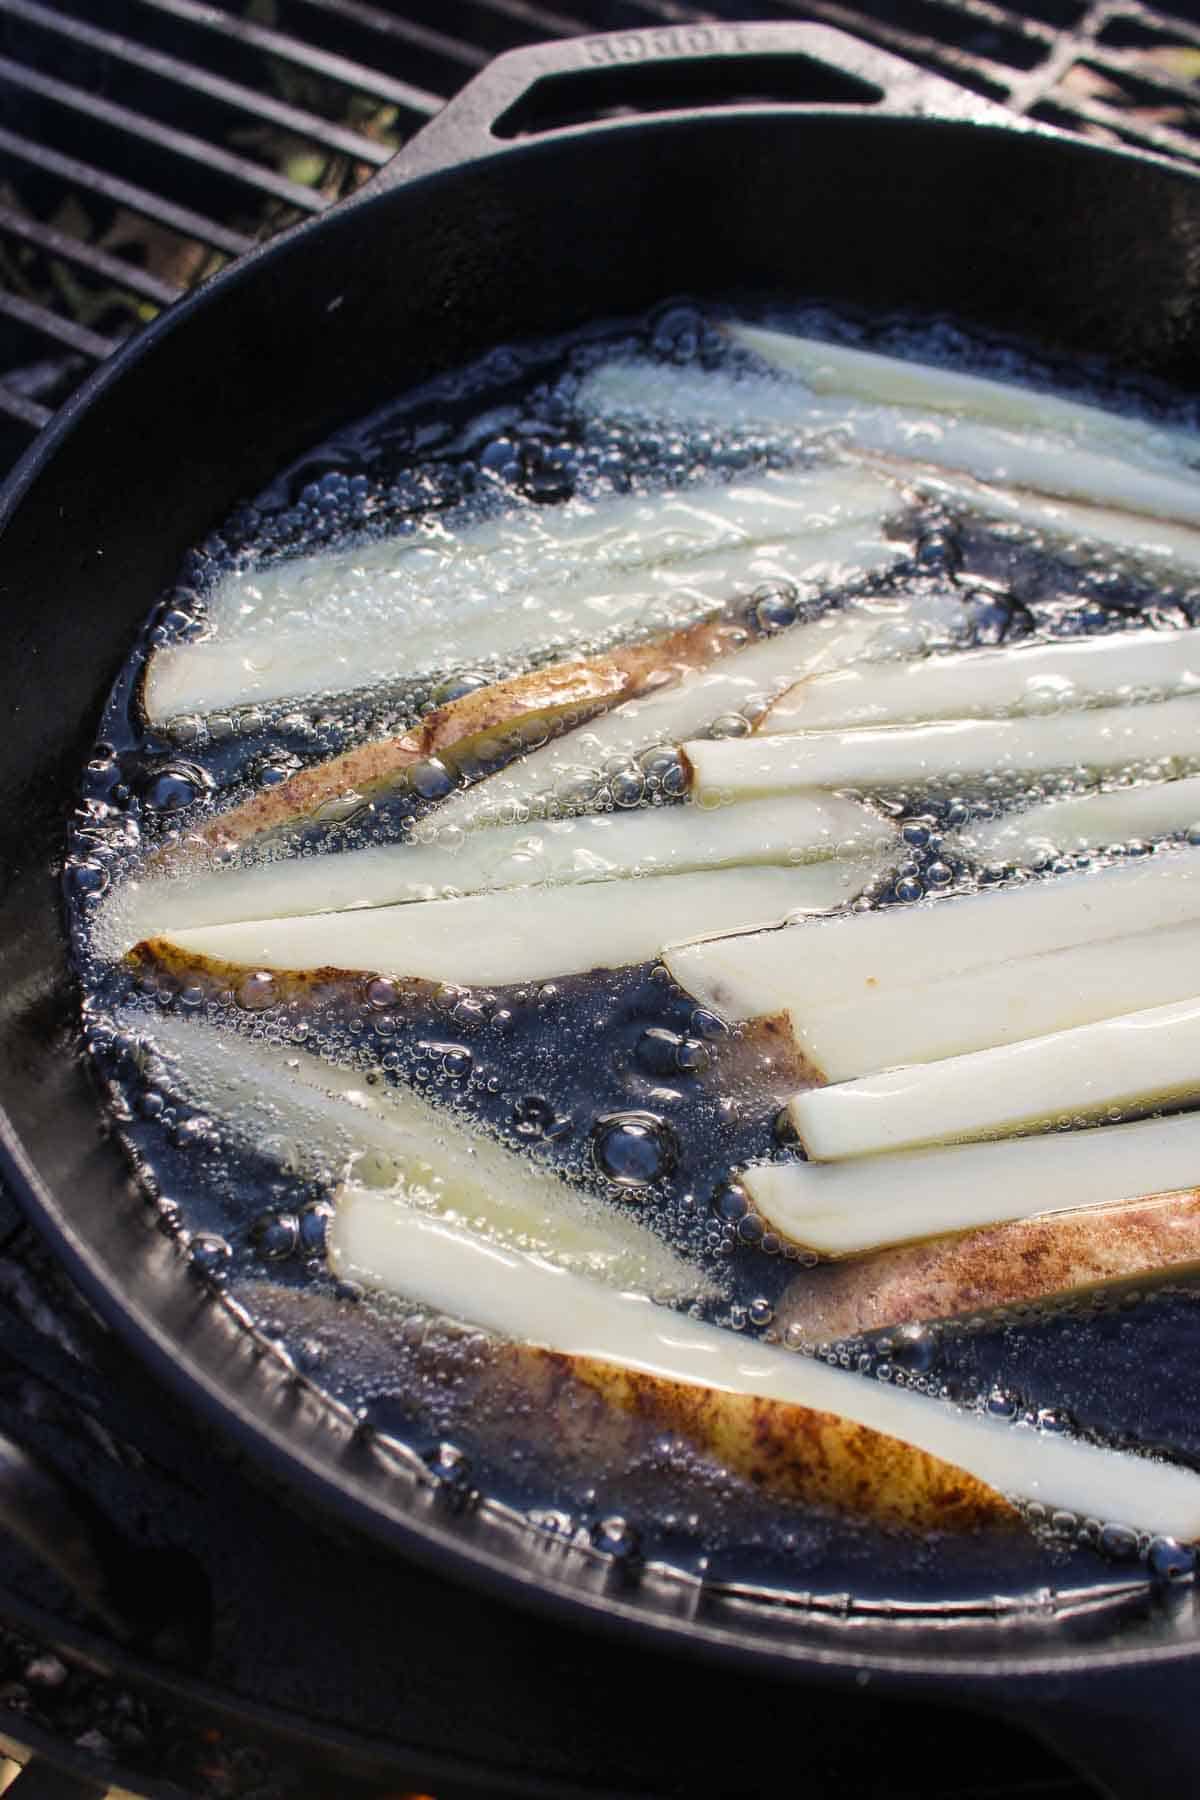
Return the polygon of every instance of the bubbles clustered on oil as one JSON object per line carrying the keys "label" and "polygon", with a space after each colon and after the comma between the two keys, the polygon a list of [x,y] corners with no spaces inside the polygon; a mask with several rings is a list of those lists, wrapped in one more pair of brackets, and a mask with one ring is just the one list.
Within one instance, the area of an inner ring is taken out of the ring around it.
{"label": "bubbles clustered on oil", "polygon": [[[398,733],[499,672],[480,666],[335,702],[236,707],[147,729],[135,701],[147,652],[207,634],[209,596],[223,579],[324,547],[420,533],[432,523],[554,506],[575,495],[635,494],[790,464],[795,447],[772,435],[581,421],[572,403],[582,377],[602,360],[633,354],[715,370],[739,357],[701,309],[678,303],[649,316],[534,347],[506,349],[381,410],[291,466],[194,549],[151,617],[115,690],[84,777],[65,870],[91,1050],[136,1163],[200,1278],[232,1294],[297,1367],[372,1425],[414,1446],[446,1491],[482,1490],[521,1506],[540,1529],[633,1571],[649,1556],[708,1574],[937,1602],[949,1591],[1025,1592],[1033,1581],[1095,1581],[1095,1549],[1117,1566],[1139,1557],[1161,1585],[1190,1582],[1192,1553],[1166,1540],[1129,1542],[1104,1521],[1034,1518],[1043,1530],[1017,1547],[961,1542],[916,1546],[902,1580],[881,1564],[871,1528],[781,1509],[671,1434],[616,1439],[611,1463],[545,1441],[535,1401],[493,1382],[484,1334],[371,1298],[328,1277],[324,1256],[333,1182],[302,1168],[281,1142],[252,1157],[171,1093],[170,1074],[140,1036],[123,1036],[108,1022],[115,1005],[141,1012],[150,1041],[157,1009],[230,1016],[202,986],[104,971],[88,954],[88,922],[97,902],[151,850],[169,845],[221,807],[369,738]],[[1187,1289],[893,1332],[815,1350],[776,1323],[780,1297],[805,1275],[805,1259],[763,1227],[728,1171],[750,1158],[797,1153],[775,1126],[784,1087],[737,1078],[737,1035],[678,990],[659,967],[642,967],[493,992],[447,985],[418,1005],[384,978],[368,982],[358,1000],[318,1014],[280,996],[270,977],[251,976],[232,1000],[239,1027],[268,1046],[299,1044],[358,1066],[372,1082],[413,1085],[643,1219],[721,1278],[725,1297],[702,1311],[730,1329],[1047,1431],[1072,1425],[1111,1441],[1152,1439],[1188,1456],[1200,1456],[1200,1394],[1127,1382],[1130,1333],[1160,1339],[1173,1369],[1200,1367],[1180,1346],[1200,1337],[1200,1313]],[[994,528],[926,506],[903,523],[906,560],[868,585],[941,597],[945,631],[924,649],[1200,623],[1200,589],[1169,588],[1109,559],[1062,561],[1030,531]],[[891,793],[876,802],[900,827],[898,859],[856,906],[894,905],[1157,849],[1142,842],[1026,868],[975,865],[953,847],[962,829],[1012,806],[1073,792],[1086,777],[1073,770],[1034,785],[997,775],[971,787]],[[1147,405],[1101,372],[1041,365],[1013,346],[968,339],[946,322],[863,321],[808,309],[789,316],[794,329],[945,359]],[[460,777],[432,758],[391,802],[368,805],[355,795],[309,820],[308,840],[347,848],[385,838],[439,839],[433,808]],[[579,762],[558,785],[557,810],[622,810],[678,803],[686,777],[673,747],[653,742],[633,757],[589,765],[582,731]],[[813,605],[784,583],[745,596],[747,635],[784,631]],[[463,1401],[482,1382],[503,1415],[502,1448]],[[765,700],[712,721],[713,736],[745,736]]]}

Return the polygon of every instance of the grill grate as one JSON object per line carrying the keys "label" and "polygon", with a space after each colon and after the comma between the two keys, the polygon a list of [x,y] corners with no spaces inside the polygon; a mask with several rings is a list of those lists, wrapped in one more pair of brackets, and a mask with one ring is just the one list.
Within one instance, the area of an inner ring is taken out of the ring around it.
{"label": "grill grate", "polygon": [[353,190],[494,54],[521,44],[600,29],[717,19],[808,18],[839,26],[1041,120],[1184,159],[1200,160],[1200,34],[1191,0],[1169,0],[1158,10],[1127,0],[1026,0],[1019,7],[978,0],[727,0],[700,6],[677,0],[567,0],[557,9],[526,0],[30,0],[0,0],[0,465],[14,458],[97,362],[163,306],[254,244]]}

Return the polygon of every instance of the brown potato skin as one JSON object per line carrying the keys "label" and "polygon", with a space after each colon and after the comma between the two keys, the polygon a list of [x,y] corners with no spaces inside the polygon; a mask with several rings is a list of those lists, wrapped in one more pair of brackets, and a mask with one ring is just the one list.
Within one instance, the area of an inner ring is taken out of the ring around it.
{"label": "brown potato skin", "polygon": [[937,1530],[959,1532],[1019,1523],[1017,1511],[995,1490],[968,1473],[905,1442],[824,1411],[669,1380],[589,1358],[552,1356],[547,1352],[530,1352],[561,1368],[562,1376],[591,1386],[618,1410],[675,1430],[734,1473],[779,1497],[871,1519],[885,1528],[921,1533]]}
{"label": "brown potato skin", "polygon": [[805,1506],[874,1523],[901,1534],[1018,1528],[1020,1515],[1000,1494],[965,1472],[888,1436],[849,1424],[835,1415],[672,1382],[595,1359],[558,1354],[437,1321],[415,1342],[401,1331],[401,1309],[369,1296],[356,1309],[311,1290],[283,1290],[257,1282],[243,1285],[238,1294],[254,1315],[287,1315],[296,1327],[310,1330],[328,1321],[374,1382],[399,1385],[420,1406],[438,1408],[444,1430],[460,1433],[501,1457],[518,1445],[551,1475],[560,1468],[578,1479],[619,1476],[642,1493],[652,1493],[664,1434],[687,1444],[704,1465],[775,1504]]}
{"label": "brown potato skin", "polygon": [[1113,1285],[1200,1269],[1200,1188],[1002,1224],[887,1250],[813,1270],[792,1282],[776,1311],[776,1322],[792,1341],[814,1346],[876,1330],[970,1314],[1006,1306],[1044,1302]]}
{"label": "brown potato skin", "polygon": [[260,835],[310,818],[319,808],[353,792],[366,799],[398,783],[413,765],[436,756],[452,766],[492,732],[535,728],[550,734],[579,725],[625,700],[677,683],[689,669],[705,666],[746,640],[742,627],[705,621],[668,636],[619,648],[611,653],[573,659],[514,675],[464,695],[431,713],[414,730],[397,737],[360,745],[260,792],[218,817],[186,842],[182,854],[232,850]]}

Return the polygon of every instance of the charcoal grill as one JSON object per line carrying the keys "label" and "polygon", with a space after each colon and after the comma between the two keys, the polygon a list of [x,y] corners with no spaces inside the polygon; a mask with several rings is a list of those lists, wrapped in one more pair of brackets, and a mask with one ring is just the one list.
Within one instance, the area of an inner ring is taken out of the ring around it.
{"label": "charcoal grill", "polygon": [[[13,1758],[16,1800],[100,1800],[109,1793],[270,1800],[397,1800],[401,1794],[753,1795],[782,1767],[812,1796],[865,1800],[1084,1800],[1095,1793],[1031,1736],[933,1706],[781,1689],[583,1639],[340,1541],[268,1499],[130,1363],[0,1194],[0,1422],[97,1502],[97,1517],[66,1517],[32,1465],[3,1470],[0,1548],[0,1750]],[[362,184],[490,56],[523,43],[608,28],[635,32],[754,17],[809,18],[840,26],[1035,118],[1184,159],[1200,160],[1200,34],[1191,0],[1158,11],[1126,0],[1030,0],[1018,9],[981,0],[869,0],[692,7],[673,0],[567,0],[556,10],[525,0],[0,0],[0,463],[12,460],[117,342],[227,261]],[[68,1544],[101,1530],[99,1515],[131,1523],[100,1579]],[[673,1728],[697,1717],[730,1721],[717,1738]]]}

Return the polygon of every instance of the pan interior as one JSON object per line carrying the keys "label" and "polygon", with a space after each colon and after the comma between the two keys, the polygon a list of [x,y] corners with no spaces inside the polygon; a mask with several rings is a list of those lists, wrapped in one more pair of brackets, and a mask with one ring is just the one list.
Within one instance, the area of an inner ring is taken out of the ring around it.
{"label": "pan interior", "polygon": [[[381,1305],[339,1290],[321,1256],[337,1175],[313,1170],[282,1115],[277,1133],[249,1147],[188,1088],[188,1025],[163,1037],[159,1019],[194,1020],[196,1055],[213,1027],[263,1046],[283,1064],[292,1049],[349,1060],[381,1089],[415,1087],[652,1226],[720,1290],[704,1316],[748,1338],[787,1342],[778,1315],[803,1314],[809,1277],[776,1241],[749,1233],[730,1170],[772,1152],[789,1073],[747,1075],[753,1049],[650,964],[523,985],[448,983],[397,1002],[386,980],[289,998],[261,976],[231,988],[171,971],[130,973],[94,954],[90,927],[148,854],[205,826],[217,806],[357,744],[413,729],[445,685],[369,690],[366,697],[229,706],[146,726],[139,701],[147,655],[186,646],[234,571],[259,568],[439,526],[467,530],[510,515],[540,527],[572,496],[597,504],[770,478],[789,469],[786,431],[592,419],[582,397],[595,373],[627,364],[719,385],[736,364],[718,322],[741,309],[680,302],[551,342],[504,347],[314,447],[191,551],[119,680],[83,779],[86,808],[109,809],[107,826],[86,817],[68,856],[67,885],[87,1035],[125,1140],[168,1230],[182,1229],[193,1269],[249,1314],[261,1335],[369,1430],[399,1444],[451,1494],[489,1497],[548,1538],[615,1567],[651,1565],[730,1586],[852,1595],[855,1608],[943,1616],[986,1595],[1015,1605],[1033,1593],[1126,1595],[1145,1571],[1146,1545],[1104,1521],[1030,1532],[915,1536],[896,1560],[877,1526],[782,1498],[651,1419],[641,1430],[524,1370],[496,1377],[486,1339],[416,1306]],[[1154,1368],[1190,1369],[1198,1312],[1187,1286],[1165,1294],[1105,1294],[1075,1308],[844,1337],[824,1354],[863,1376],[1031,1420],[1047,1435],[1074,1428],[1192,1455],[1194,1401],[1176,1381],[1131,1378],[1130,1354],[1152,1344]],[[955,647],[1117,632],[1137,617],[1189,619],[1187,595],[1103,564],[1065,562],[1051,544],[947,517],[941,505],[896,505],[895,566],[867,584],[880,596],[921,590]],[[903,907],[917,890],[977,880],[939,836],[1007,797],[992,785],[888,800],[906,841],[868,891],[877,905]],[[1080,372],[1020,358],[1011,343],[967,341],[949,325],[896,317],[867,322],[812,308],[783,310],[779,321],[800,333],[1065,385]],[[368,817],[321,814],[281,856],[437,839],[440,789],[379,799]],[[611,774],[610,811],[665,817],[678,797],[645,760]],[[756,594],[755,610],[799,604],[780,589]],[[1145,393],[1144,404],[1173,418],[1169,396]]]}

